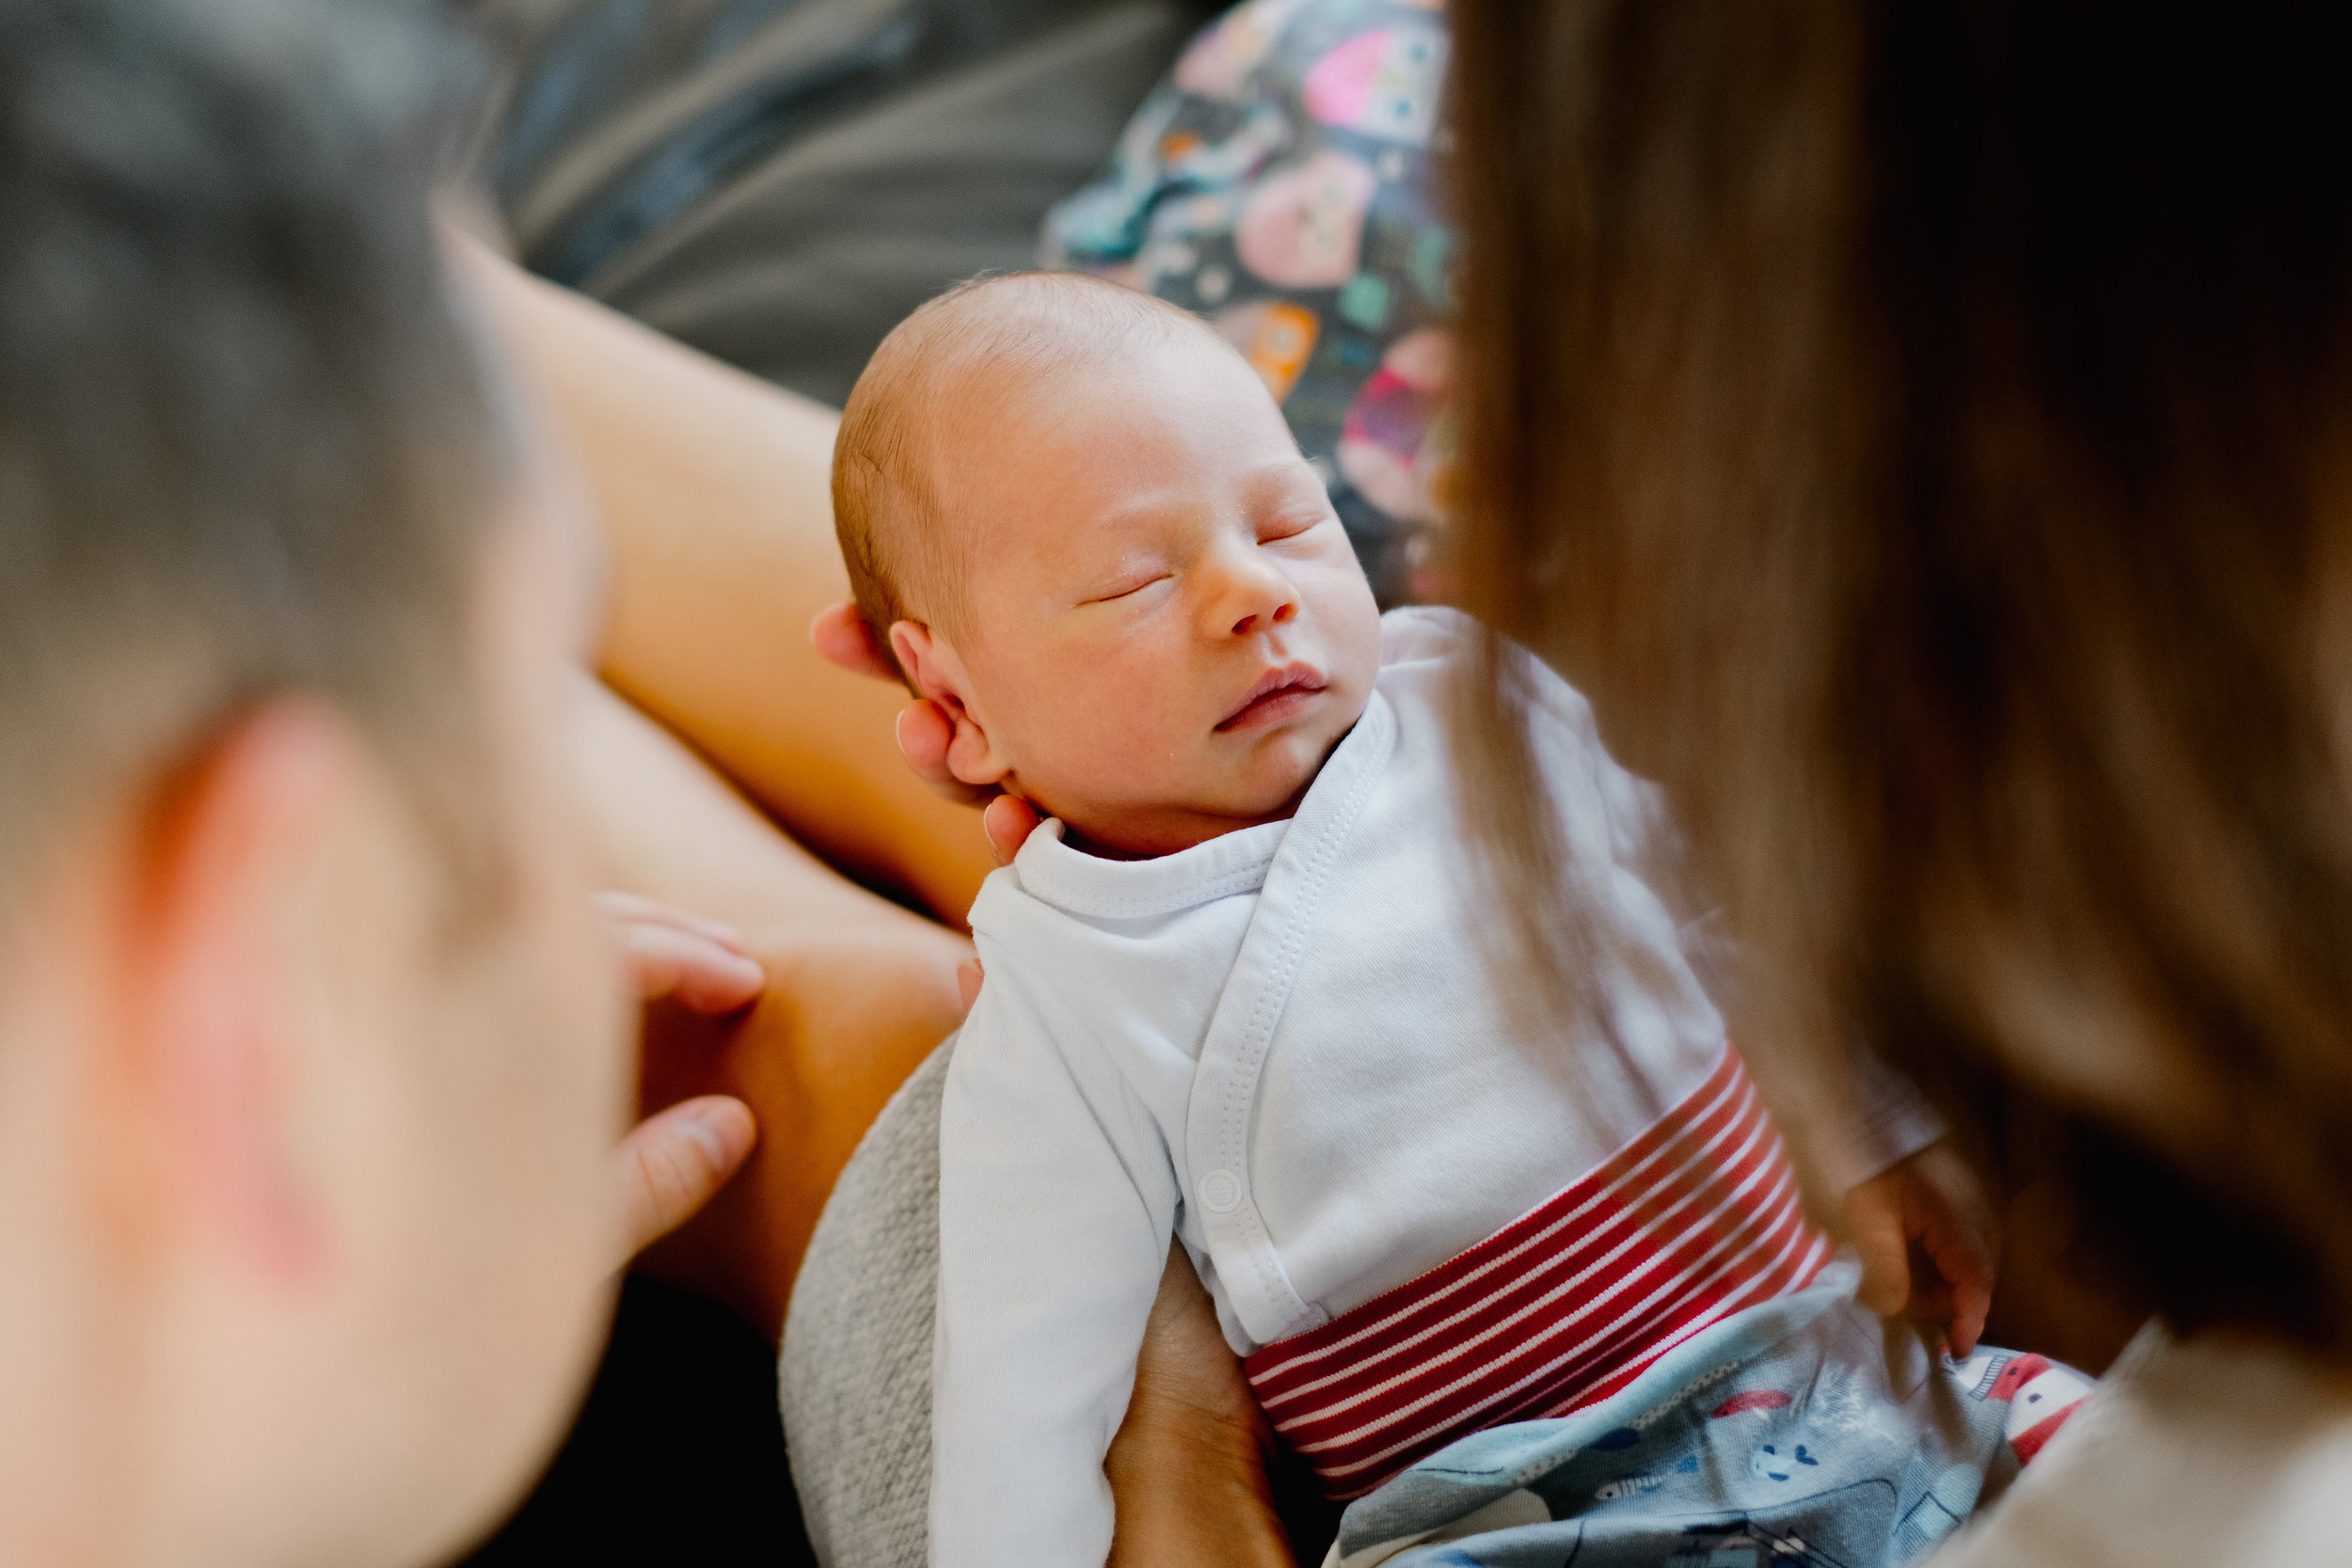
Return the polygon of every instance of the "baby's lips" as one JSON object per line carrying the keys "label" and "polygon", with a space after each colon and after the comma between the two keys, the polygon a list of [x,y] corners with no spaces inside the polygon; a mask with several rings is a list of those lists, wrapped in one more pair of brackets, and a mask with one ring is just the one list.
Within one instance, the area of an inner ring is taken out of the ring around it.
{"label": "baby's lips", "polygon": [[1327,683],[1322,672],[1303,662],[1295,662],[1267,672],[1259,678],[1238,704],[1216,727],[1221,731],[1229,727],[1262,701],[1290,689],[1312,692],[1322,690]]}

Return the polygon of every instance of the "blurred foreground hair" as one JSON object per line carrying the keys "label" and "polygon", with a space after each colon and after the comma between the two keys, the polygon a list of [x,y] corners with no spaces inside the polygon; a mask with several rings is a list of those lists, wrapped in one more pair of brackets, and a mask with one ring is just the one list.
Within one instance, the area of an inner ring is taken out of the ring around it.
{"label": "blurred foreground hair", "polygon": [[[1461,578],[1490,625],[1536,647],[1594,696],[1609,743],[1662,782],[1749,957],[1743,1044],[1831,1085],[1855,1029],[1984,1137],[1995,1175],[2031,1173],[2067,1210],[2086,1290],[2187,1330],[2223,1323],[2352,1360],[2352,118],[2343,111],[2352,12],[2337,6],[1916,0],[1459,0],[1457,194],[1468,232]],[[1490,860],[1534,954],[1561,953],[1560,869],[1511,804],[1530,788],[1502,656],[1468,704],[1466,776],[1482,782]]]}
{"label": "blurred foreground hair", "polygon": [[164,774],[251,703],[294,691],[331,703],[370,732],[440,829],[463,817],[449,744],[469,729],[467,613],[485,527],[511,464],[509,420],[446,279],[427,211],[458,59],[422,5],[376,0],[0,0],[0,914],[15,913],[38,856],[68,840],[73,815]]}

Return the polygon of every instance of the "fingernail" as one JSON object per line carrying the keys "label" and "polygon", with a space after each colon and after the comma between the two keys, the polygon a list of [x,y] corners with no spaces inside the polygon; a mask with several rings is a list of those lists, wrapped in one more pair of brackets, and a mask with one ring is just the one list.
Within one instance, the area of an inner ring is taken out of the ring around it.
{"label": "fingernail", "polygon": [[747,952],[739,929],[725,922],[696,917],[693,922],[695,928],[702,934],[739,954]]}
{"label": "fingernail", "polygon": [[715,1128],[697,1117],[685,1124],[685,1132],[698,1146],[705,1157],[707,1167],[714,1172],[725,1168],[727,1154],[723,1142]]}

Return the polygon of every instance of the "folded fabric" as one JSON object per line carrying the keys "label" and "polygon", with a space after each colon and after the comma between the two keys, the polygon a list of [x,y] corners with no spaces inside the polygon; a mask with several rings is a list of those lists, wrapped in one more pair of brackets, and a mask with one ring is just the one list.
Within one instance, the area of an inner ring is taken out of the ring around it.
{"label": "folded fabric", "polygon": [[1742,1311],[1677,1347],[1614,1397],[1565,1418],[1489,1428],[1431,1455],[1347,1509],[1327,1568],[1899,1568],[1925,1554],[1977,1508],[1994,1500],[2058,1432],[2091,1386],[2088,1379],[2041,1356],[1985,1348],[1963,1363],[1930,1354],[1908,1325],[1883,1322],[1852,1300],[1859,1270],[1841,1259],[1809,1290]]}

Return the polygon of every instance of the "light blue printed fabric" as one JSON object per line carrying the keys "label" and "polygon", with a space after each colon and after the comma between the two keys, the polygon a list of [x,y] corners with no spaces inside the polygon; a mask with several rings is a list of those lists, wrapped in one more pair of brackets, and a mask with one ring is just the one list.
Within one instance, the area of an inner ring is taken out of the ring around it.
{"label": "light blue printed fabric", "polygon": [[1505,1425],[1472,1435],[1422,1461],[1347,1509],[1329,1562],[1343,1568],[1899,1568],[1918,1559],[2017,1475],[2020,1448],[2030,1453],[2082,1396],[2084,1379],[2040,1357],[1983,1349],[1964,1363],[1930,1354],[1908,1326],[1885,1323],[1851,1299],[1859,1271],[1841,1259],[1807,1291],[1744,1310],[1675,1349],[1613,1398],[1566,1418]]}

